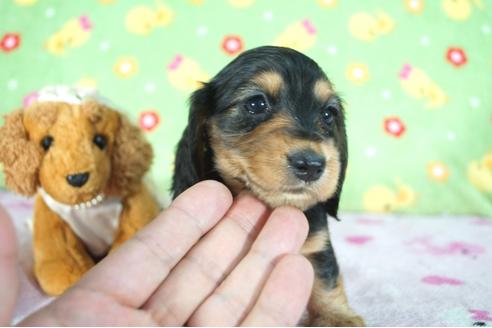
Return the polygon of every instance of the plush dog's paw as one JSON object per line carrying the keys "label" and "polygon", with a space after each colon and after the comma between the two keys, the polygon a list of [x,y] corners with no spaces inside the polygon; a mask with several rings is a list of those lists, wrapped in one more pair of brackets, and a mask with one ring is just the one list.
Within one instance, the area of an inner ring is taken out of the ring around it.
{"label": "plush dog's paw", "polygon": [[339,314],[334,314],[330,316],[321,315],[313,318],[307,323],[308,326],[319,327],[364,327],[365,323],[363,319],[359,316],[355,314],[341,313],[337,313]]}
{"label": "plush dog's paw", "polygon": [[45,293],[51,296],[57,296],[62,294],[70,287],[80,279],[84,273],[88,271],[91,267],[86,267],[72,266],[59,260],[58,262],[51,262],[41,263],[36,267],[35,272],[36,277],[41,288]]}

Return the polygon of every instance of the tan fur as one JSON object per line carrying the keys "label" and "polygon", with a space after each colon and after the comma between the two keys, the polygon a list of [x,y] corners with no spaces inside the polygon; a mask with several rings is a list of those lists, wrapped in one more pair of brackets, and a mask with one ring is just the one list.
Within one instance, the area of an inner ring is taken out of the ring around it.
{"label": "tan fur", "polygon": [[309,318],[306,324],[310,326],[335,327],[365,326],[363,319],[354,312],[349,306],[343,285],[342,277],[340,276],[334,289],[327,289],[323,282],[319,277],[315,277],[312,295],[308,305]]}
{"label": "tan fur", "polygon": [[34,208],[34,232],[33,237],[34,267],[34,272],[40,285],[44,292],[50,295],[60,295],[94,265],[94,261],[88,254],[83,244],[72,231],[68,225],[49,209],[40,196],[37,196]]}
{"label": "tan fur", "polygon": [[143,184],[141,184],[136,193],[128,197],[127,197],[120,219],[120,224],[118,233],[112,247],[114,249],[121,244],[132,237],[135,233],[147,224],[153,217],[149,216],[148,213],[152,213],[157,214],[159,211],[159,205],[154,201],[153,197],[147,187]]}
{"label": "tan fur", "polygon": [[316,98],[320,100],[322,102],[327,102],[330,97],[333,93],[332,87],[328,81],[324,79],[320,79],[315,83],[314,87],[313,92]]}
{"label": "tan fur", "polygon": [[[0,129],[0,161],[4,163],[7,186],[17,192],[27,195],[33,195],[40,185],[56,200],[66,204],[75,204],[88,201],[101,193],[121,197],[123,205],[118,233],[113,248],[130,238],[134,233],[157,215],[160,207],[142,183],[143,176],[151,164],[153,154],[151,146],[144,139],[138,128],[130,124],[126,118],[110,108],[95,102],[88,102],[77,105],[54,102],[36,103],[22,111],[16,111],[6,117],[5,123]],[[34,212],[34,248],[35,274],[43,290],[50,295],[58,295],[75,282],[89,269],[94,265],[94,261],[87,253],[84,246],[66,223],[47,207],[39,195],[36,200]],[[82,188],[74,188],[66,182],[67,175],[90,172],[90,180]],[[106,149],[102,151],[92,142],[95,134],[105,135],[108,141]],[[54,139],[52,147],[46,152],[41,146],[41,140],[48,135]]]}
{"label": "tan fur", "polygon": [[121,192],[124,195],[128,195],[137,191],[140,186],[141,180],[151,164],[153,156],[152,146],[145,141],[139,129],[135,126],[131,125],[125,117],[120,116],[119,123],[119,129],[115,139],[115,149],[111,158],[112,164],[112,170],[113,174],[110,181],[110,185],[115,193]]}
{"label": "tan fur", "polygon": [[[318,275],[316,275],[310,300],[308,305],[307,312],[308,316],[303,324],[307,326],[331,326],[335,327],[342,326],[365,326],[363,319],[354,312],[349,306],[343,284],[343,279],[341,275],[338,277],[335,288],[329,289]],[[328,246],[330,242],[328,229],[317,232],[309,236],[301,249],[301,253],[309,259],[311,255],[325,250]]]}
{"label": "tan fur", "polygon": [[[340,173],[340,165],[339,154],[331,140],[321,143],[297,139],[287,132],[285,128],[290,128],[296,124],[286,116],[278,115],[259,126],[249,134],[235,136],[235,147],[228,147],[224,140],[231,141],[231,137],[221,136],[213,121],[209,128],[211,137],[210,142],[216,156],[216,165],[228,185],[235,191],[246,187],[272,207],[288,205],[304,210],[319,202],[324,201],[333,195],[336,190],[336,182]],[[324,155],[326,159],[326,170],[319,180],[309,185],[305,185],[297,179],[293,177],[288,166],[287,156],[294,151],[309,148]]]}
{"label": "tan fur", "polygon": [[274,96],[278,94],[282,87],[284,82],[282,76],[277,72],[272,71],[268,71],[260,74],[254,77],[253,82],[272,96]]}
{"label": "tan fur", "polygon": [[23,115],[21,110],[18,110],[6,116],[5,117],[5,123],[0,129],[0,161],[3,163],[7,186],[14,191],[24,195],[33,195],[36,191],[38,183],[38,170],[42,156],[41,149],[31,142],[25,129],[22,121]]}
{"label": "tan fur", "polygon": [[321,230],[309,236],[305,242],[302,247],[301,252],[303,255],[307,256],[311,254],[316,253],[326,248],[327,245],[330,241],[329,235],[327,230]]}

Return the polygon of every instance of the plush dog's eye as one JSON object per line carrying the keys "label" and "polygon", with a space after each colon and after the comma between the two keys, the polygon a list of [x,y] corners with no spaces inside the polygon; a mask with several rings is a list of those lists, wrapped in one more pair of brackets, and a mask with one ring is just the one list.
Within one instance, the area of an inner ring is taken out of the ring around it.
{"label": "plush dog's eye", "polygon": [[106,148],[107,144],[107,139],[104,135],[96,134],[94,137],[93,141],[96,146],[102,150]]}
{"label": "plush dog's eye", "polygon": [[41,141],[41,144],[42,148],[46,151],[50,148],[54,140],[52,136],[48,135],[49,136],[45,136]]}
{"label": "plush dog's eye", "polygon": [[269,109],[269,105],[266,99],[263,95],[258,95],[251,97],[247,100],[244,107],[247,109],[250,114],[260,114],[265,112]]}
{"label": "plush dog's eye", "polygon": [[333,122],[335,114],[337,110],[334,106],[329,106],[326,108],[322,110],[321,116],[323,121],[326,125],[330,125]]}

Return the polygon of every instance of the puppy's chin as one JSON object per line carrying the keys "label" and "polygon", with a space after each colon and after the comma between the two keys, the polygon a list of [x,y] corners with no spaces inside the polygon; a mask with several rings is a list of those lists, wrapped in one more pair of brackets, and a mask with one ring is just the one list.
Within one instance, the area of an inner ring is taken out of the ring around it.
{"label": "puppy's chin", "polygon": [[252,187],[250,190],[260,199],[262,200],[271,207],[274,208],[282,206],[291,206],[299,209],[304,211],[316,204],[319,200],[313,192],[309,190],[304,190],[298,193],[289,192],[283,191],[266,191],[257,187]]}
{"label": "puppy's chin", "polygon": [[307,186],[285,187],[280,189],[268,188],[257,183],[256,183],[246,175],[242,175],[241,177],[224,177],[225,182],[229,187],[233,193],[237,194],[243,190],[247,190],[264,202],[272,208],[275,208],[283,206],[291,206],[304,211],[308,209],[319,202],[324,201],[320,195],[319,191],[316,185]]}

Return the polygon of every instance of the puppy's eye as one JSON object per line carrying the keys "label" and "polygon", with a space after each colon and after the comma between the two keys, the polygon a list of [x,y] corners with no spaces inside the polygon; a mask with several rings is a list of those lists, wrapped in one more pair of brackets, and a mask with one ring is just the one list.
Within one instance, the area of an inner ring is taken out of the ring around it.
{"label": "puppy's eye", "polygon": [[93,141],[96,146],[102,150],[103,150],[106,148],[107,144],[107,137],[103,135],[99,134],[96,134],[94,137]]}
{"label": "puppy's eye", "polygon": [[326,125],[331,125],[334,120],[337,110],[334,106],[328,106],[327,108],[323,109],[321,114],[322,120]]}
{"label": "puppy's eye", "polygon": [[269,105],[266,99],[263,95],[258,95],[251,97],[247,100],[244,107],[247,109],[250,114],[260,114],[265,113],[268,109],[269,111]]}
{"label": "puppy's eye", "polygon": [[42,148],[46,151],[50,148],[54,140],[52,136],[48,135],[49,136],[46,136],[42,139],[40,145],[41,143]]}

